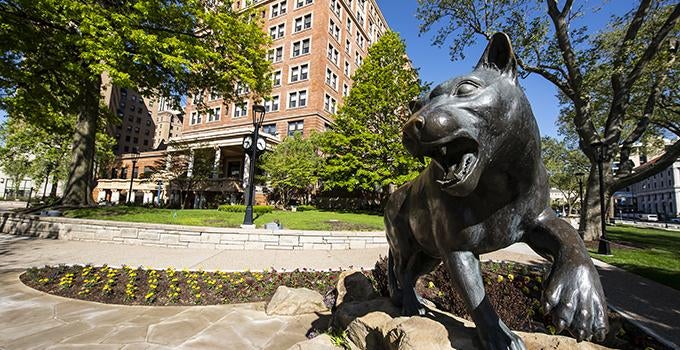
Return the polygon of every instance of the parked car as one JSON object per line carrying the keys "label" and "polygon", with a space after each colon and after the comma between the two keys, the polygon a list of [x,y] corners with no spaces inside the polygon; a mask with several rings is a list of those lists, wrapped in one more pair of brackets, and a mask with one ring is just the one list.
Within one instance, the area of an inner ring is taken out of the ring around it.
{"label": "parked car", "polygon": [[680,223],[680,218],[674,218],[670,219],[670,222],[673,223]]}
{"label": "parked car", "polygon": [[639,214],[639,219],[643,221],[651,221],[658,222],[659,220],[659,218],[657,214],[652,214],[643,213]]}

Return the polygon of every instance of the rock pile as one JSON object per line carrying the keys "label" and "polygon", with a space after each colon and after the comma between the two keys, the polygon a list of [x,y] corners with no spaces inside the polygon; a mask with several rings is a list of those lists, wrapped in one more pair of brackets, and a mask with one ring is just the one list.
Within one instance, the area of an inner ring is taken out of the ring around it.
{"label": "rock pile", "polygon": [[[340,275],[335,293],[335,302],[332,308],[331,326],[336,330],[344,331],[350,350],[404,350],[429,349],[433,350],[480,349],[473,323],[429,306],[428,316],[400,317],[400,310],[392,304],[389,299],[378,296],[368,278],[361,271],[345,271]],[[318,293],[310,290],[279,287],[271,302],[267,306],[267,314],[290,315],[313,312],[320,313],[327,313],[327,309],[323,302],[325,298]],[[528,349],[563,350],[571,349],[590,350],[606,350],[607,348],[588,342],[577,343],[573,338],[535,333],[516,332],[524,341]],[[288,350],[337,349],[331,337],[325,333],[314,338],[295,345]],[[308,297],[306,306],[304,299]]]}

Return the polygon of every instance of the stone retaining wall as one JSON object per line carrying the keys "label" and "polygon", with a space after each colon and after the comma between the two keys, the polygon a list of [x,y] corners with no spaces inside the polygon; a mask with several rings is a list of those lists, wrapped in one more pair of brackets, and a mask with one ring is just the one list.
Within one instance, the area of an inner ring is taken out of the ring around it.
{"label": "stone retaining wall", "polygon": [[0,233],[16,235],[78,241],[92,241],[108,243],[185,248],[196,248],[242,250],[306,250],[310,249],[327,250],[377,248],[388,247],[384,232],[316,231],[284,230],[275,231],[260,229],[219,228],[137,223],[36,216],[4,213],[0,221]]}

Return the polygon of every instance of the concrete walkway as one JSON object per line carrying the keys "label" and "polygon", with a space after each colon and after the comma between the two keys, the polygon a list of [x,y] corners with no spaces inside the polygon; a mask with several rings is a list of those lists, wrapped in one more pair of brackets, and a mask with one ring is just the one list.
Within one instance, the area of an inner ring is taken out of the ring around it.
{"label": "concrete walkway", "polygon": [[[178,268],[231,271],[238,270],[261,270],[273,267],[279,270],[301,268],[320,269],[372,268],[378,257],[387,253],[387,249],[370,249],[339,251],[245,251],[182,249],[118,245],[97,243],[54,240],[44,240],[0,235],[0,330],[16,325],[22,314],[35,322],[29,311],[33,299],[53,306],[67,300],[36,292],[16,282],[16,270],[48,264],[88,264],[117,266],[124,265],[163,268],[171,266]],[[670,348],[679,348],[680,340],[680,292],[604,263],[595,261],[610,305],[651,332],[666,340]],[[515,261],[525,263],[542,264],[547,262],[525,245],[517,244],[503,250],[482,256],[483,259]],[[72,301],[95,314],[100,310],[118,309],[120,313],[126,313],[135,307],[121,307]],[[166,321],[167,317],[173,318],[177,313],[170,316],[148,316],[146,327]],[[7,347],[7,332],[0,332],[0,348],[30,348],[29,343],[25,346]],[[296,330],[304,334],[312,320],[303,320]],[[234,348],[250,349],[277,348],[259,342],[258,345]],[[13,318],[5,315],[6,305],[11,305],[18,311]],[[87,322],[88,312],[82,312],[73,320]],[[244,306],[243,311],[256,319],[252,306]],[[288,322],[299,321],[279,320],[281,329],[287,329]],[[242,306],[224,306],[225,310],[241,310]],[[28,331],[47,331],[38,327],[23,327]],[[139,306],[138,312],[142,314],[152,311]],[[204,323],[201,327],[208,330],[213,324]],[[202,310],[206,307],[193,307],[187,310]],[[182,321],[192,325],[194,321],[187,318]],[[107,333],[98,340],[102,341],[111,333]],[[149,341],[149,334],[147,329],[145,341]],[[158,343],[149,342],[154,346],[164,346]],[[194,338],[188,337],[182,341],[187,342]],[[270,318],[261,318],[265,322]],[[37,340],[42,337],[30,337]],[[148,343],[140,342],[140,346]]]}

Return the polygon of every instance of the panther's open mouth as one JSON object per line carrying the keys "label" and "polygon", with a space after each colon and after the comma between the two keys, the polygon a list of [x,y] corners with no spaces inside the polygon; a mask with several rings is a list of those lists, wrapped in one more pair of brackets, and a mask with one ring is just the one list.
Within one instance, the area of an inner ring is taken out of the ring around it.
{"label": "panther's open mouth", "polygon": [[444,187],[450,187],[464,181],[474,170],[478,159],[478,143],[469,137],[458,137],[457,138],[432,148],[429,155],[437,166],[443,171],[443,176],[435,181]]}

